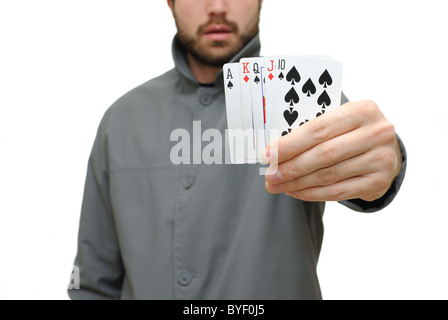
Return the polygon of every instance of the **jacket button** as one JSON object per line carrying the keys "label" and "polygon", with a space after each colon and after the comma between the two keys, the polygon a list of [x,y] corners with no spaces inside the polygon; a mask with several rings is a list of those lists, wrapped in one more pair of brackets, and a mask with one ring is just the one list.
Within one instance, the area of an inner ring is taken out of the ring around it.
{"label": "jacket button", "polygon": [[200,101],[202,105],[207,106],[211,104],[213,99],[211,95],[207,93],[203,94],[202,94],[200,98]]}
{"label": "jacket button", "polygon": [[190,284],[192,280],[193,277],[192,274],[186,271],[182,271],[184,272],[179,273],[178,278],[178,283],[183,286],[186,286]]}
{"label": "jacket button", "polygon": [[183,181],[183,185],[185,189],[190,189],[193,185],[195,180],[194,177],[190,176],[186,176]]}

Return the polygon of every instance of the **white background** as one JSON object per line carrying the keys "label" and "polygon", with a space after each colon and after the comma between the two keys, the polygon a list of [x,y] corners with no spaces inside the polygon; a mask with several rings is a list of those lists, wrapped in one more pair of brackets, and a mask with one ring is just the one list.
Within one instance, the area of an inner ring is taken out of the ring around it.
{"label": "white background", "polygon": [[[87,161],[99,121],[107,108],[123,93],[172,67],[170,44],[175,31],[171,15],[164,1],[120,0],[0,0],[0,247],[0,299],[67,299],[66,290],[76,250],[76,237]],[[324,299],[448,299],[448,210],[446,204],[448,175],[445,167],[448,132],[448,65],[446,1],[382,0],[371,1],[349,0],[265,0],[261,20],[262,55],[287,54],[291,55],[312,54],[330,55],[344,62],[343,89],[351,100],[369,98],[377,102],[406,144],[409,160],[406,180],[399,195],[389,207],[376,214],[355,213],[336,203],[329,203],[324,217],[326,232],[318,269]]]}

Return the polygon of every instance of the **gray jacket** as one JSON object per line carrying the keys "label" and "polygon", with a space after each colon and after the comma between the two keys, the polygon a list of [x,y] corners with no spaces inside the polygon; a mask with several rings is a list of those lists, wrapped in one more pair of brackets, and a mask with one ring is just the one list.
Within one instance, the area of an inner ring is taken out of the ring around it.
{"label": "gray jacket", "polygon": [[[108,109],[101,122],[89,161],[79,229],[78,249],[75,265],[79,271],[80,289],[69,289],[69,297],[75,299],[322,299],[316,270],[323,237],[323,216],[325,204],[300,201],[284,195],[271,195],[264,188],[264,176],[259,175],[259,165],[191,164],[173,165],[170,160],[171,149],[177,142],[169,141],[173,129],[184,128],[192,133],[193,121],[201,121],[202,131],[214,127],[224,134],[226,119],[222,74],[218,75],[214,86],[202,86],[198,84],[188,67],[184,50],[175,38],[173,42],[173,55],[175,68],[127,93]],[[360,200],[345,201],[341,203],[355,211],[370,212],[380,210],[389,204],[396,195],[403,179],[406,165],[404,161],[403,170],[387,194],[380,199],[371,203]],[[259,56],[260,42],[257,35],[232,61],[237,61],[242,57]],[[404,160],[406,153],[402,145]]]}

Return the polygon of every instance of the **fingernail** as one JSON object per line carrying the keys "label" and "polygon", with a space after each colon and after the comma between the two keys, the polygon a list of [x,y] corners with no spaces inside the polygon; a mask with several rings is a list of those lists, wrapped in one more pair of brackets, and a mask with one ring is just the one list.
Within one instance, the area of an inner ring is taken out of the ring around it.
{"label": "fingernail", "polygon": [[270,166],[266,171],[265,175],[268,176],[272,176],[276,174],[278,170],[277,171],[278,167]]}
{"label": "fingernail", "polygon": [[283,192],[283,184],[273,184],[273,185],[268,182],[265,182],[266,188],[269,192],[275,193],[279,193]]}
{"label": "fingernail", "polygon": [[283,183],[283,177],[281,173],[278,169],[278,166],[274,165],[274,166],[271,165],[266,171],[265,177],[266,175],[266,181],[267,181],[271,184],[276,184]]}
{"label": "fingernail", "polygon": [[270,162],[269,157],[270,159],[270,147],[267,147],[264,152],[262,156],[262,159],[265,164],[269,164]]}

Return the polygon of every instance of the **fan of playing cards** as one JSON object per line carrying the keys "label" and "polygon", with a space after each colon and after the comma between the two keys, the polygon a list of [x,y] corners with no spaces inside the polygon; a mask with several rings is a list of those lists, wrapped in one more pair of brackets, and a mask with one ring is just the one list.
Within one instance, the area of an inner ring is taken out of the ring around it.
{"label": "fan of playing cards", "polygon": [[229,63],[224,65],[223,72],[224,80],[229,143],[231,162],[237,164],[262,162],[262,154],[264,150],[271,142],[289,133],[299,126],[311,120],[340,105],[341,97],[342,73],[342,63],[325,57],[295,56],[244,58],[238,63]]}

